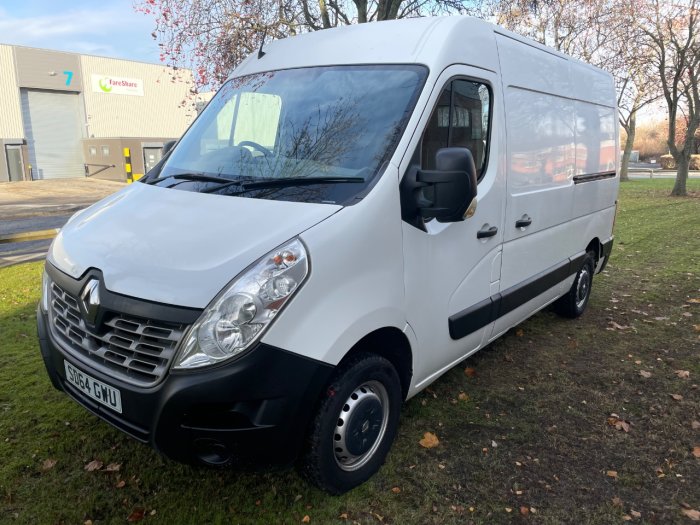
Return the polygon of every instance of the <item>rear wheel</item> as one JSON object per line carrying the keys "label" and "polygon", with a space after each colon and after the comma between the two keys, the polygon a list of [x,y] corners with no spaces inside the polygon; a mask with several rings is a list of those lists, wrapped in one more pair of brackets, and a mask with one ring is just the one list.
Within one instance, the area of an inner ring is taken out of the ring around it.
{"label": "rear wheel", "polygon": [[590,297],[592,286],[592,282],[596,261],[594,252],[587,253],[572,285],[568,293],[554,303],[554,308],[560,315],[571,318],[579,317],[584,312]]}
{"label": "rear wheel", "polygon": [[339,367],[325,393],[310,429],[305,453],[302,459],[302,472],[309,480],[320,488],[332,494],[342,494],[369,479],[383,464],[396,434],[402,397],[400,380],[394,367],[389,361],[379,356],[370,354],[360,354]]}

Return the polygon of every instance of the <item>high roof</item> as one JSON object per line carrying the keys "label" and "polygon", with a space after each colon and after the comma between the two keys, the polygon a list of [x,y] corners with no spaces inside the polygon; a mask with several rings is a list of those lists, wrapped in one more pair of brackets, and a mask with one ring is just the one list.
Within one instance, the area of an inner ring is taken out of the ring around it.
{"label": "high roof", "polygon": [[[264,45],[265,54],[261,59],[257,59],[257,52],[248,57],[235,71],[236,76],[244,74],[280,69],[321,65],[383,63],[421,63],[429,66],[432,70],[441,69],[452,63],[467,63],[474,66],[493,70],[498,59],[494,37],[494,25],[472,17],[452,16],[408,19],[352,25],[304,34]],[[484,45],[491,40],[494,45]]]}

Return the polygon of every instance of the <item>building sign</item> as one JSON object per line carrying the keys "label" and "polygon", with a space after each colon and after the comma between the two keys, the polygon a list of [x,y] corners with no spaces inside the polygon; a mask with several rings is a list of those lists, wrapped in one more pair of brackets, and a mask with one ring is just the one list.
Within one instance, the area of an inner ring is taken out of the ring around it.
{"label": "building sign", "polygon": [[143,80],[94,74],[92,74],[92,91],[100,93],[121,95],[144,96]]}

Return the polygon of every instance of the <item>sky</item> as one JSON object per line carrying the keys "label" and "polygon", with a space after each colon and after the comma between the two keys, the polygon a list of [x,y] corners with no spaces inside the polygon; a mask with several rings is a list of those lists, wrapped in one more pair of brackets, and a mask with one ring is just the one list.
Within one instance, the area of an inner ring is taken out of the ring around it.
{"label": "sky", "polygon": [[0,0],[0,43],[19,45],[142,61],[159,63],[159,48],[151,36],[155,23],[151,16],[134,12],[132,0]]}

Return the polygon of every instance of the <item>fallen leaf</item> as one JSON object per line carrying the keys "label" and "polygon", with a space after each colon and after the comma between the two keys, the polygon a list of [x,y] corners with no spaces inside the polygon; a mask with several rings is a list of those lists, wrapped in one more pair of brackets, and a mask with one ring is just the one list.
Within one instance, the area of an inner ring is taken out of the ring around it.
{"label": "fallen leaf", "polygon": [[645,378],[650,378],[652,374],[649,372],[644,370],[640,370],[639,373],[639,375]]}
{"label": "fallen leaf", "polygon": [[123,488],[126,484],[124,480],[120,480],[115,486],[117,488]]}
{"label": "fallen leaf", "polygon": [[695,323],[694,328],[696,332],[700,332],[700,324],[696,324]]}
{"label": "fallen leaf", "polygon": [[700,521],[700,511],[693,509],[681,509],[681,513],[685,516],[689,518],[693,521]]}
{"label": "fallen leaf", "polygon": [[375,517],[378,521],[383,522],[384,518],[384,517],[372,511],[370,511],[370,514]]}
{"label": "fallen leaf", "polygon": [[93,525],[93,521],[89,519],[87,520],[85,520],[83,525]]}
{"label": "fallen leaf", "polygon": [[625,325],[621,325],[613,321],[609,321],[609,323],[612,329],[624,331],[630,329],[630,327]]}
{"label": "fallen leaf", "polygon": [[625,432],[629,432],[631,426],[629,422],[619,418],[616,414],[612,414],[607,420],[607,423],[612,426],[617,430],[621,430]]}
{"label": "fallen leaf", "polygon": [[58,460],[52,459],[47,459],[43,461],[41,468],[41,470],[46,471],[50,470],[51,469],[56,465],[57,461]]}
{"label": "fallen leaf", "polygon": [[469,400],[469,396],[465,393],[464,392],[460,392],[458,396],[458,399],[462,401],[467,401]]}
{"label": "fallen leaf", "polygon": [[684,379],[689,379],[690,375],[690,372],[686,370],[677,370],[674,372],[679,378]]}
{"label": "fallen leaf", "polygon": [[681,315],[685,317],[692,317],[693,314],[689,312],[683,312]]}
{"label": "fallen leaf", "polygon": [[700,298],[692,298],[686,301],[689,303],[694,304],[700,304]]}
{"label": "fallen leaf", "polygon": [[152,509],[149,514],[151,516],[155,516],[157,512],[156,509]]}
{"label": "fallen leaf", "polygon": [[141,507],[136,507],[130,514],[127,519],[128,522],[137,522],[143,520],[145,513],[145,509]]}
{"label": "fallen leaf", "polygon": [[700,458],[700,446],[695,446],[692,451],[693,456],[697,458]]}
{"label": "fallen leaf", "polygon": [[679,394],[670,394],[670,395],[674,400],[679,401],[683,400],[683,396]]}
{"label": "fallen leaf", "polygon": [[630,513],[633,517],[638,519],[642,517],[641,513],[637,511],[633,510],[631,510]]}
{"label": "fallen leaf", "polygon": [[342,513],[339,515],[339,519],[346,520],[348,519],[348,514],[346,513]]}
{"label": "fallen leaf", "polygon": [[613,479],[617,479],[618,477],[618,475],[617,471],[612,470],[608,470],[606,473],[607,476],[613,478]]}
{"label": "fallen leaf", "polygon": [[517,337],[523,337],[524,333],[523,329],[522,328],[518,328],[517,330],[516,328],[515,335]]}
{"label": "fallen leaf", "polygon": [[419,442],[420,445],[425,448],[433,448],[439,445],[439,440],[436,435],[430,432],[425,432],[423,438]]}
{"label": "fallen leaf", "polygon": [[102,462],[98,460],[94,460],[85,465],[84,470],[90,472],[97,470],[98,470],[103,467],[103,462]]}
{"label": "fallen leaf", "polygon": [[700,429],[700,421],[694,420],[691,424],[691,428],[695,430]]}
{"label": "fallen leaf", "polygon": [[402,490],[398,487],[394,487],[390,490],[395,494],[399,494],[401,491]]}
{"label": "fallen leaf", "polygon": [[624,515],[622,518],[623,521],[631,521],[633,518],[629,515]]}
{"label": "fallen leaf", "polygon": [[530,513],[529,508],[525,506],[521,506],[519,510],[521,515],[526,516]]}
{"label": "fallen leaf", "polygon": [[505,511],[508,513],[511,513],[512,512],[512,508],[508,507],[505,507]]}
{"label": "fallen leaf", "polygon": [[612,502],[613,506],[618,507],[623,507],[623,501],[617,496],[616,496],[612,498]]}
{"label": "fallen leaf", "polygon": [[465,374],[469,377],[473,377],[476,376],[476,372],[475,368],[469,367],[464,370]]}
{"label": "fallen leaf", "polygon": [[301,521],[303,522],[301,523],[310,523],[310,517],[309,515],[305,515]]}
{"label": "fallen leaf", "polygon": [[111,463],[102,469],[102,471],[107,472],[116,472],[120,470],[121,465],[116,463]]}

